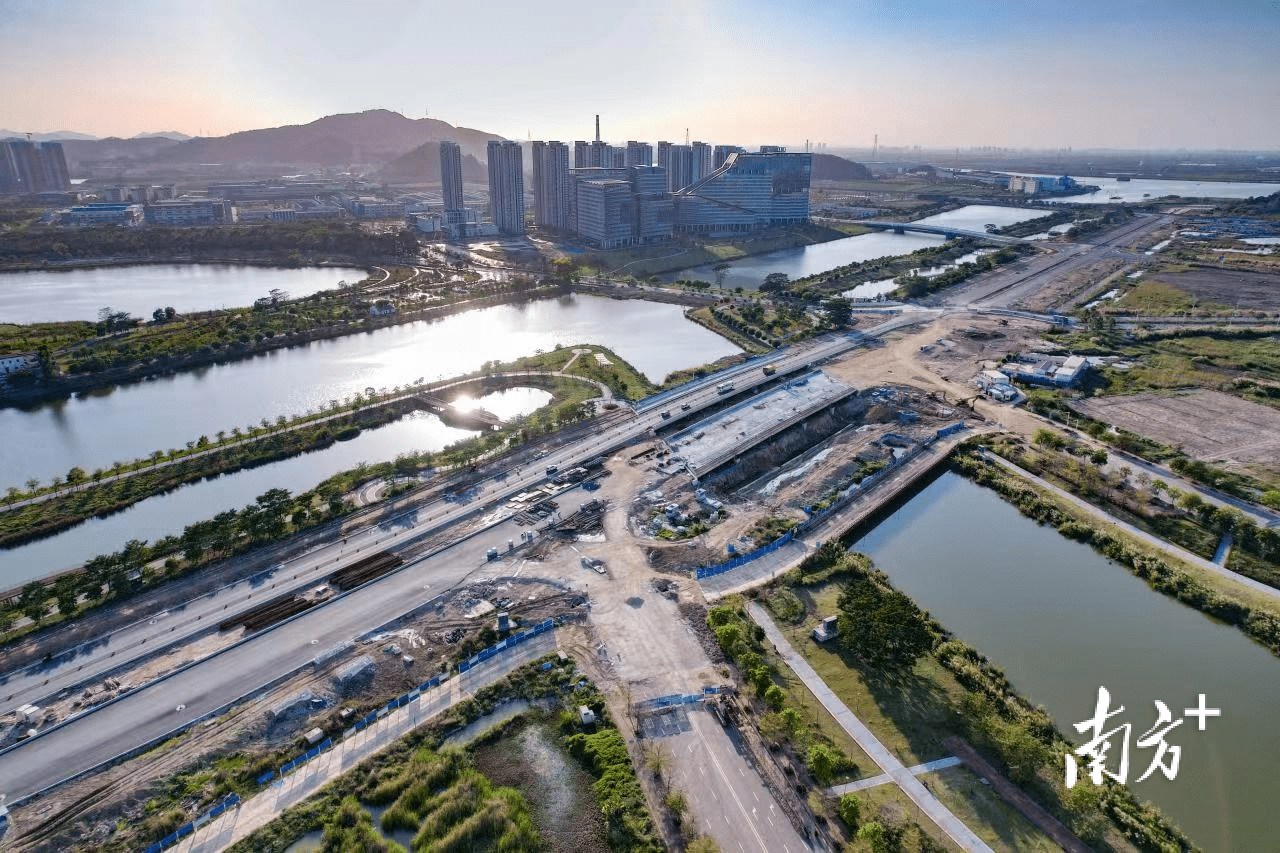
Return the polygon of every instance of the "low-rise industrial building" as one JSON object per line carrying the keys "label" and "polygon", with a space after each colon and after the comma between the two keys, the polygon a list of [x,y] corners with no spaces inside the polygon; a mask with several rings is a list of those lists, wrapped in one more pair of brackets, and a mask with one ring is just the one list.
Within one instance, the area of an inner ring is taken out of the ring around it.
{"label": "low-rise industrial building", "polygon": [[211,199],[207,198],[162,200],[145,206],[145,220],[148,225],[175,226],[220,225],[235,223],[235,209],[230,201],[223,199]]}
{"label": "low-rise industrial building", "polygon": [[143,209],[141,205],[119,202],[121,203],[92,203],[70,208],[63,216],[64,223],[68,225],[82,226],[120,225],[124,226],[135,225],[142,219]]}
{"label": "low-rise industrial building", "polygon": [[1090,365],[1086,357],[1077,355],[1065,356],[1057,356],[1033,353],[1016,356],[1014,361],[1008,362],[1000,367],[1000,372],[1014,379],[1034,384],[1068,387],[1075,385],[1087,371]]}

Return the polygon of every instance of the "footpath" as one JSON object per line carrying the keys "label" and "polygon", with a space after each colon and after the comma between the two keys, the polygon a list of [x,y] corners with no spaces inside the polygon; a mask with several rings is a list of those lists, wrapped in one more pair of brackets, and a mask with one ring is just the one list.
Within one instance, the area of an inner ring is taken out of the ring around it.
{"label": "footpath", "polygon": [[876,763],[884,774],[890,777],[925,814],[938,825],[949,838],[963,850],[992,853],[991,848],[961,821],[926,788],[921,782],[853,713],[834,693],[801,655],[793,649],[786,637],[775,625],[761,606],[752,602],[747,605],[751,618],[763,628],[769,641],[777,648],[779,654],[841,726]]}

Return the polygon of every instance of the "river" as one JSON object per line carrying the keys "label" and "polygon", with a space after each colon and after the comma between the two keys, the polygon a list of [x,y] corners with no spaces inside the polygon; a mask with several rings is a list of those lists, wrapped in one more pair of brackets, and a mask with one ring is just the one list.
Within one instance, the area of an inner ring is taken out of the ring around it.
{"label": "river", "polygon": [[296,298],[337,287],[341,281],[362,281],[368,273],[352,267],[307,267],[298,269],[222,264],[158,264],[0,273],[0,323],[25,323],[97,319],[100,308],[107,307],[149,320],[155,308],[172,307],[179,313],[248,306],[258,298],[267,296],[272,289],[279,289]]}
{"label": "river", "polygon": [[[364,430],[352,440],[337,442],[324,449],[268,464],[192,483],[164,495],[153,496],[109,517],[91,519],[59,534],[10,549],[0,549],[0,589],[8,589],[80,564],[99,554],[115,552],[131,539],[154,541],[168,534],[178,534],[190,523],[210,518],[223,510],[241,508],[271,488],[284,488],[295,493],[312,488],[327,477],[360,464],[388,461],[403,453],[438,450],[477,433],[445,425],[433,414],[417,412],[382,427]],[[549,401],[551,394],[541,389],[514,388],[485,395],[474,402],[506,420],[533,411]]]}
{"label": "river", "polygon": [[608,346],[657,383],[672,371],[703,364],[740,351],[729,341],[684,318],[682,306],[638,300],[619,301],[591,295],[576,295],[469,311],[433,321],[421,321],[265,353],[255,357],[76,396],[26,409],[0,408],[0,490],[34,478],[46,483],[77,465],[88,471],[148,455],[154,450],[185,446],[184,442],[285,415],[302,414],[371,387],[382,388],[463,374],[478,369],[488,360],[510,360],[563,344],[594,343]]}
{"label": "river", "polygon": [[[895,584],[959,637],[988,656],[1033,703],[1043,704],[1063,732],[1082,743],[1073,726],[1092,717],[1099,685],[1109,688],[1113,707],[1123,705],[1127,712],[1109,722],[1109,727],[1132,723],[1129,783],[1139,798],[1152,800],[1207,851],[1259,851],[1276,849],[1274,803],[1280,800],[1280,739],[1275,738],[1274,715],[1280,704],[1280,661],[1232,627],[1214,621],[1160,593],[1092,550],[1028,519],[996,495],[955,474],[945,472],[852,546],[870,555]],[[1171,731],[1165,741],[1183,749],[1176,779],[1168,780],[1159,770],[1137,785],[1156,751],[1138,748],[1136,742],[1156,721],[1155,699],[1164,701],[1177,721],[1204,693],[1208,707],[1221,709],[1221,717],[1208,719],[1202,732],[1193,717]],[[1112,771],[1121,742],[1116,739],[1108,766]]]}
{"label": "river", "polygon": [[1105,204],[1114,201],[1137,203],[1149,201],[1166,196],[1178,196],[1189,198],[1241,199],[1269,195],[1280,192],[1280,183],[1257,183],[1133,178],[1129,181],[1119,181],[1115,178],[1097,177],[1082,177],[1077,179],[1082,184],[1098,186],[1099,190],[1086,194],[1044,199],[1045,203],[1100,203]]}
{"label": "river", "polygon": [[[730,289],[740,286],[748,290],[757,290],[769,273],[783,273],[793,280],[824,272],[848,264],[886,257],[905,255],[917,250],[941,245],[946,241],[941,235],[910,233],[898,234],[877,231],[797,248],[780,250],[727,261],[730,266],[724,277],[723,286]],[[961,229],[982,231],[988,222],[1004,226],[1046,215],[1043,210],[985,205],[970,205],[959,209],[917,220],[924,224],[952,226]],[[682,279],[700,280],[715,283],[717,274],[712,263],[659,276],[663,281],[672,282]]]}

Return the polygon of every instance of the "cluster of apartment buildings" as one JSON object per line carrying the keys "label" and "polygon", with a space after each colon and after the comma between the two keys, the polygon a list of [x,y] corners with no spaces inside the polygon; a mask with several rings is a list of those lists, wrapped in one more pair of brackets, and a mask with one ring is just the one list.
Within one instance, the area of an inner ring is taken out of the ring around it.
{"label": "cluster of apartment buildings", "polygon": [[44,192],[58,192],[70,188],[69,173],[62,145],[57,142],[46,142],[38,143],[18,138],[0,139],[0,194],[32,195]]}
{"label": "cluster of apartment buildings", "polygon": [[[613,248],[665,241],[679,234],[742,232],[808,220],[811,154],[790,153],[780,146],[763,146],[755,153],[736,146],[658,142],[656,149],[647,143],[630,140],[625,147],[606,144],[598,140],[574,142],[571,162],[569,145],[559,141],[534,141],[531,147],[535,226],[577,235],[598,248]],[[518,142],[491,140],[488,144],[489,189],[493,223],[500,234],[522,234],[525,230],[523,149]],[[441,143],[442,183],[461,182],[460,166],[444,152],[453,143]]]}

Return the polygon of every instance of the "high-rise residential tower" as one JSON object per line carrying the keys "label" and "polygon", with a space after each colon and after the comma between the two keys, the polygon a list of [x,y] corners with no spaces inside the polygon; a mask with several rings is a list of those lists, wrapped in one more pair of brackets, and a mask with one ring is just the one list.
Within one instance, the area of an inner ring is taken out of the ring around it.
{"label": "high-rise residential tower", "polygon": [[506,234],[525,234],[525,211],[523,185],[523,160],[521,147],[518,142],[490,140],[487,146],[487,151],[490,201],[493,222],[500,232]]}
{"label": "high-rise residential tower", "polygon": [[568,231],[575,227],[573,211],[573,183],[569,163],[569,150],[567,145],[558,141],[534,141],[532,145],[533,191],[535,198],[535,224],[542,227]]}
{"label": "high-rise residential tower", "polygon": [[448,141],[442,141],[439,146],[440,154],[440,171],[443,195],[443,206],[446,213],[463,210],[462,156],[460,147],[456,142]]}
{"label": "high-rise residential tower", "polygon": [[62,146],[59,142],[34,143],[26,139],[12,138],[0,142],[0,192],[34,194],[42,192],[67,190],[70,185],[68,170]]}
{"label": "high-rise residential tower", "polygon": [[648,143],[631,140],[627,142],[626,149],[625,166],[649,166],[653,165],[653,147]]}
{"label": "high-rise residential tower", "polygon": [[691,145],[692,153],[692,179],[689,183],[693,183],[711,174],[713,170],[713,149],[709,144],[695,140]]}
{"label": "high-rise residential tower", "polygon": [[712,170],[718,170],[724,163],[730,154],[745,151],[740,146],[732,145],[716,145],[713,149],[713,155]]}
{"label": "high-rise residential tower", "polygon": [[574,168],[587,168],[590,164],[590,150],[589,143],[583,140],[574,141]]}
{"label": "high-rise residential tower", "polygon": [[671,191],[675,192],[683,189],[694,183],[694,151],[691,145],[671,145],[669,151],[669,160],[666,167],[669,176]]}

